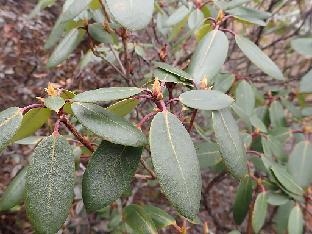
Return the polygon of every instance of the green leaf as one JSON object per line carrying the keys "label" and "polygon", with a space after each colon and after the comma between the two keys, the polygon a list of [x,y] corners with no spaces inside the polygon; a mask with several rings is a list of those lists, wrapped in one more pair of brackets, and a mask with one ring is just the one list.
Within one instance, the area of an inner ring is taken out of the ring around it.
{"label": "green leaf", "polygon": [[63,21],[62,23],[62,16],[59,16],[52,29],[49,36],[44,45],[44,49],[49,49],[53,47],[60,39],[64,31],[65,31],[66,25]]}
{"label": "green leaf", "polygon": [[310,185],[312,181],[312,169],[311,171],[312,165],[312,144],[308,141],[304,141],[297,143],[294,148],[289,157],[288,164],[288,168],[294,179],[298,184],[299,185],[303,187],[306,187]]}
{"label": "green leaf", "polygon": [[309,38],[296,38],[292,40],[291,41],[291,46],[294,50],[300,54],[308,57],[312,57],[312,39],[311,37]]}
{"label": "green leaf", "polygon": [[174,218],[166,212],[159,208],[151,205],[145,205],[144,207],[144,211],[150,216],[155,225],[157,229],[160,229],[171,225],[176,224],[176,222]]}
{"label": "green leaf", "polygon": [[63,13],[62,16],[62,20],[63,22],[68,20],[72,19],[77,16],[84,10],[88,7],[89,3],[91,3],[92,0],[74,0],[76,1],[72,1],[72,2]]}
{"label": "green leaf", "polygon": [[140,30],[146,27],[149,23],[152,18],[152,16],[154,9],[154,0],[143,0],[145,1],[139,0],[106,0],[107,5],[110,12],[114,17],[114,19],[124,27],[132,31]]}
{"label": "green leaf", "polygon": [[39,143],[39,141],[44,137],[40,136],[31,136],[27,137],[23,139],[19,140],[13,143],[17,144],[28,145],[33,145],[31,144],[35,145]]}
{"label": "green leaf", "polygon": [[273,220],[276,231],[279,234],[283,234],[287,233],[287,228],[289,216],[290,213],[292,208],[293,208],[293,202],[291,201],[287,203],[278,207],[278,209],[276,215],[275,215]]}
{"label": "green leaf", "polygon": [[259,193],[255,201],[255,202],[252,215],[252,226],[255,233],[259,233],[263,225],[264,225],[265,219],[267,212],[267,196],[266,192],[261,192],[263,193]]}
{"label": "green leaf", "polygon": [[200,9],[195,9],[189,16],[188,21],[188,25],[191,30],[193,30],[197,29],[203,24],[205,20],[205,16],[204,15]]}
{"label": "green leaf", "polygon": [[92,156],[84,173],[82,184],[82,195],[85,207],[89,211],[95,211],[104,208],[122,196],[123,193],[129,189],[130,184],[138,165],[142,152],[142,148],[137,148],[109,143],[111,142],[103,141]]}
{"label": "green leaf", "polygon": [[198,41],[202,40],[202,39],[206,34],[207,36],[207,33],[213,30],[212,25],[208,23],[202,25],[201,26],[195,33],[196,41]]}
{"label": "green leaf", "polygon": [[241,6],[242,7],[237,7],[233,9],[227,10],[228,13],[232,15],[237,16],[249,18],[259,19],[261,20],[265,20],[269,18],[272,14],[268,12],[266,12],[260,11],[254,8],[252,8]]}
{"label": "green leaf", "polygon": [[229,44],[228,40],[224,33],[218,30],[213,30],[206,35],[200,42],[197,47],[191,59],[191,63],[189,67],[189,72],[192,76],[196,84],[199,84],[201,80],[206,78],[210,80],[218,73],[221,67],[224,63],[226,59],[228,50]]}
{"label": "green leaf", "polygon": [[303,76],[300,81],[300,92],[305,93],[312,93],[312,68],[308,73]]}
{"label": "green leaf", "polygon": [[113,43],[113,39],[111,35],[111,34],[104,30],[104,28],[103,24],[99,23],[95,23],[93,24],[89,24],[88,27],[88,31],[93,39],[101,43],[111,44]]}
{"label": "green leaf", "polygon": [[285,118],[284,111],[283,107],[279,101],[273,101],[270,106],[269,109],[269,114],[270,120],[272,127],[281,127],[285,126]]}
{"label": "green leaf", "polygon": [[50,116],[51,112],[49,109],[45,108],[37,108],[29,110],[23,117],[22,121],[21,126],[14,136],[12,140],[12,142],[18,141],[31,135],[37,130],[43,126],[43,124],[47,122]]}
{"label": "green leaf", "polygon": [[65,105],[65,101],[62,97],[56,96],[50,96],[46,98],[45,97],[44,102],[45,106],[51,110],[55,110],[53,111],[57,112]]}
{"label": "green leaf", "polygon": [[239,16],[232,16],[238,21],[245,24],[253,24],[261,26],[266,26],[267,24],[266,22],[260,19],[248,16],[243,15],[241,16],[237,15]]}
{"label": "green leaf", "polygon": [[228,109],[224,109],[219,111],[214,111],[212,115],[213,124],[213,128],[215,133],[217,142],[220,148],[221,155],[227,168],[232,175],[237,178],[243,178],[247,173],[247,162],[245,150],[241,139],[239,133],[239,129],[236,122],[231,113]]}
{"label": "green leaf", "polygon": [[26,166],[18,173],[10,183],[3,194],[1,195],[0,202],[0,211],[3,211],[8,210],[19,204],[23,201],[25,188],[25,180],[27,169],[29,167]]}
{"label": "green leaf", "polygon": [[262,132],[267,133],[267,129],[265,125],[262,121],[257,115],[256,113],[255,113],[251,115],[249,119],[251,124],[252,124],[252,126],[258,129]]}
{"label": "green leaf", "polygon": [[291,234],[302,234],[303,232],[304,221],[302,212],[299,205],[296,205],[291,211],[289,216],[288,225],[288,233]]}
{"label": "green leaf", "polygon": [[159,62],[155,62],[154,64],[160,69],[172,74],[179,77],[180,79],[184,80],[188,80],[192,81],[192,79],[191,75],[182,70],[178,68],[165,63]]}
{"label": "green leaf", "polygon": [[78,94],[74,97],[73,101],[89,103],[102,102],[106,102],[115,100],[124,99],[133,96],[142,92],[142,88],[130,87],[112,87],[108,88],[102,88],[83,92],[83,93]]}
{"label": "green leaf", "polygon": [[157,230],[154,223],[153,223],[152,219],[148,214],[142,207],[138,205],[133,204],[128,206],[124,209],[124,219],[126,223],[130,226],[134,233],[139,234],[157,234]]}
{"label": "green leaf", "polygon": [[289,198],[286,196],[282,194],[276,193],[272,193],[272,192],[267,194],[267,200],[268,204],[276,206],[280,206],[285,204],[289,202]]}
{"label": "green leaf", "polygon": [[40,233],[56,233],[65,221],[68,215],[73,200],[74,190],[74,156],[71,147],[63,137],[58,135],[53,135],[43,139],[35,149],[32,157],[32,161],[27,171],[26,180],[26,189],[25,202],[27,214],[31,222],[35,232]]}
{"label": "green leaf", "polygon": [[150,136],[150,146],[153,165],[162,190],[168,199],[178,211],[182,215],[189,219],[194,220],[199,210],[201,193],[201,179],[200,170],[194,146],[190,137],[183,125],[176,116],[168,112],[161,112],[156,115],[151,123]]}
{"label": "green leaf", "polygon": [[121,117],[125,116],[133,111],[134,108],[139,104],[139,100],[134,98],[128,98],[115,103],[108,107],[106,109],[111,112]]}
{"label": "green leaf", "polygon": [[234,100],[229,96],[219,91],[215,90],[193,90],[182,93],[179,97],[180,101],[185,105],[192,108],[196,109],[205,110],[218,110],[223,109],[231,105]]}
{"label": "green leaf", "polygon": [[165,26],[168,27],[170,27],[176,25],[182,21],[182,20],[186,18],[190,11],[190,9],[184,5],[182,5],[174,11],[167,19],[165,22]]}
{"label": "green leaf", "polygon": [[264,53],[252,42],[248,39],[242,36],[236,34],[235,39],[238,46],[247,57],[258,67],[265,73],[273,78],[280,80],[284,80],[283,74],[273,61]]}
{"label": "green leaf", "polygon": [[230,234],[240,234],[242,233],[237,230],[233,230],[227,233]]}
{"label": "green leaf", "polygon": [[236,89],[236,104],[249,116],[251,115],[255,107],[255,94],[253,89],[249,83],[247,81],[243,80],[241,81],[240,81]]}
{"label": "green leaf", "polygon": [[225,11],[228,10],[238,7],[242,5],[251,1],[252,0],[233,0],[229,2],[220,0],[216,1],[215,0],[215,4],[220,8]]}
{"label": "green leaf", "polygon": [[235,76],[231,74],[227,73],[218,73],[212,80],[214,84],[213,83],[213,88],[214,90],[218,90],[224,93],[228,91],[231,87],[235,79]]}
{"label": "green leaf", "polygon": [[288,191],[293,194],[301,196],[304,192],[302,188],[294,181],[292,177],[285,169],[280,166],[276,164],[274,164],[271,166],[271,170],[273,174],[279,183]]}
{"label": "green leaf", "polygon": [[158,79],[160,81],[165,82],[180,83],[184,84],[183,80],[182,80],[177,76],[164,70],[157,68],[155,69],[154,69],[153,73],[154,77]]}
{"label": "green leaf", "polygon": [[97,105],[93,104],[74,102],[72,105],[72,109],[75,115],[80,122],[91,131],[104,139],[109,141],[113,143],[136,147],[146,145],[146,139],[143,133],[138,129],[130,123],[125,120],[125,119],[114,114]]}
{"label": "green leaf", "polygon": [[21,109],[17,107],[12,107],[0,112],[0,133],[1,131],[0,138],[0,155],[3,150],[4,150],[16,133],[21,125],[23,116],[22,113]]}
{"label": "green leaf", "polygon": [[221,162],[222,160],[221,154],[220,154],[218,145],[214,143],[210,142],[202,142],[204,143],[199,143],[195,144],[195,146],[200,167],[202,170],[206,169],[209,167],[214,166]]}
{"label": "green leaf", "polygon": [[242,179],[240,183],[236,194],[235,201],[233,207],[233,216],[236,224],[240,225],[244,220],[248,212],[250,201],[251,203],[252,197],[252,182],[251,177],[247,176]]}
{"label": "green leaf", "polygon": [[58,65],[68,58],[67,57],[73,52],[73,51],[78,45],[82,39],[85,33],[85,30],[74,28],[68,33],[66,35],[61,41],[55,49],[49,59],[48,62],[47,66],[50,68],[54,67]]}

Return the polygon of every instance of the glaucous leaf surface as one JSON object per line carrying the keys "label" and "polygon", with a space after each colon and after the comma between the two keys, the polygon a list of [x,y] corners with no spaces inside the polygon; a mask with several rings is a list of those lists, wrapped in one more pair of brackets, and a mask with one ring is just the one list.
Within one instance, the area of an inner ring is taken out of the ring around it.
{"label": "glaucous leaf surface", "polygon": [[135,95],[143,91],[142,90],[141,88],[131,87],[110,87],[108,88],[103,88],[92,90],[86,91],[82,93],[78,94],[74,97],[73,101],[89,103],[102,102],[124,99]]}
{"label": "glaucous leaf surface", "polygon": [[291,46],[294,50],[300,54],[308,57],[312,57],[312,37],[307,37],[309,38],[298,38],[291,40]]}
{"label": "glaucous leaf surface", "polygon": [[264,20],[268,19],[272,14],[271,13],[258,10],[257,9],[248,7],[240,6],[226,11],[231,14],[231,15],[244,17],[248,18],[252,18]]}
{"label": "glaucous leaf surface", "polygon": [[218,73],[213,79],[213,88],[214,90],[218,90],[224,93],[228,91],[231,87],[235,79],[235,76],[233,74],[227,73]]}
{"label": "glaucous leaf surface", "polygon": [[49,49],[53,47],[60,39],[64,31],[65,31],[66,25],[63,21],[62,23],[62,16],[59,16],[52,29],[49,36],[46,41],[44,45],[44,49]]}
{"label": "glaucous leaf surface", "polygon": [[157,69],[154,69],[153,73],[154,77],[160,81],[165,82],[180,83],[184,83],[181,79],[180,81],[180,77],[176,76],[176,75],[159,68],[155,68]]}
{"label": "glaucous leaf surface", "polygon": [[160,229],[171,225],[176,224],[176,222],[174,218],[166,212],[163,210],[157,207],[150,205],[145,205],[144,207],[144,211],[150,216],[155,225],[157,229]]}
{"label": "glaucous leaf surface", "polygon": [[269,114],[270,120],[272,127],[281,127],[285,126],[285,118],[284,111],[283,107],[279,101],[273,101],[270,106],[269,109]]}
{"label": "glaucous leaf surface", "polygon": [[294,148],[289,157],[288,164],[288,169],[289,171],[292,175],[295,181],[299,185],[303,187],[306,187],[310,185],[312,181],[312,145],[309,141],[304,141],[297,143]]}
{"label": "glaucous leaf surface", "polygon": [[182,124],[176,116],[166,111],[156,114],[151,124],[150,135],[149,140],[153,165],[162,190],[168,199],[178,211],[182,215],[189,219],[194,220],[199,210],[201,191],[201,179],[200,170],[194,146],[190,136]]}
{"label": "glaucous leaf surface", "polygon": [[84,173],[82,184],[82,193],[84,204],[87,210],[94,211],[104,208],[122,196],[123,193],[129,189],[133,177],[138,165],[142,152],[142,148],[138,148],[114,144],[106,141],[103,141],[92,156]]}
{"label": "glaucous leaf surface", "polygon": [[184,5],[182,5],[174,11],[167,19],[165,22],[165,26],[168,27],[170,27],[176,25],[182,21],[188,15],[190,11],[190,9]]}
{"label": "glaucous leaf surface", "polygon": [[175,75],[185,80],[190,80],[191,82],[192,78],[191,75],[181,69],[170,65],[166,63],[160,62],[155,62],[154,64],[160,69],[165,70],[165,71]]}
{"label": "glaucous leaf surface", "polygon": [[289,173],[285,169],[280,166],[276,164],[274,164],[271,166],[271,170],[273,174],[276,179],[283,187],[286,190],[295,195],[299,195],[299,196],[303,195],[303,189],[297,184]]}
{"label": "glaucous leaf surface", "polygon": [[217,144],[210,142],[201,142],[203,143],[199,143],[195,144],[195,146],[200,167],[202,170],[206,169],[219,163],[223,160],[222,159],[219,149],[219,147]]}
{"label": "glaucous leaf surface", "polygon": [[33,228],[36,233],[56,233],[65,221],[67,217],[73,200],[74,190],[74,156],[71,147],[63,137],[59,135],[52,135],[48,137],[45,137],[36,147],[32,156],[32,161],[27,171],[26,180],[26,186],[25,201],[26,211]]}
{"label": "glaucous leaf surface", "polygon": [[219,0],[215,1],[215,4],[220,8],[225,11],[225,10],[229,10],[240,6],[251,1],[252,0],[236,0],[228,1]]}
{"label": "glaucous leaf surface", "polygon": [[275,215],[273,220],[277,233],[287,233],[289,215],[294,205],[292,201],[278,207],[276,215]]}
{"label": "glaucous leaf surface", "polygon": [[252,181],[250,177],[246,176],[241,180],[237,191],[233,207],[233,215],[235,223],[239,225],[243,222],[248,212],[250,201],[251,203],[252,197]]}
{"label": "glaucous leaf surface", "polygon": [[244,37],[239,35],[235,35],[235,39],[238,46],[247,57],[258,67],[265,73],[273,78],[280,80],[284,80],[283,74],[282,73],[275,63],[263,52],[257,47],[258,46],[248,39]]}
{"label": "glaucous leaf surface", "polygon": [[32,144],[34,145],[38,143],[39,143],[39,141],[44,137],[40,136],[31,136],[24,138],[13,143],[17,144],[28,145],[32,145]]}
{"label": "glaucous leaf surface", "polygon": [[299,205],[296,205],[291,211],[289,216],[288,223],[288,233],[291,234],[302,234],[303,232],[304,221],[303,216],[301,209]]}
{"label": "glaucous leaf surface", "polygon": [[300,92],[305,93],[312,93],[312,68],[308,73],[303,76],[300,81]]}
{"label": "glaucous leaf surface", "polygon": [[109,111],[121,117],[125,116],[133,111],[134,108],[139,104],[139,100],[134,98],[129,98],[117,102],[113,104],[106,108]]}
{"label": "glaucous leaf surface", "polygon": [[116,115],[106,110],[100,106],[94,104],[86,103],[74,102],[72,105],[72,109],[74,113],[77,118],[84,126],[97,135],[113,143],[124,145],[137,147],[146,144],[146,139],[143,133],[129,122],[123,118]]}
{"label": "glaucous leaf surface", "polygon": [[132,205],[127,206],[124,210],[123,216],[126,223],[130,226],[134,233],[141,234],[158,234],[155,224],[154,224],[152,219],[149,215],[144,209],[144,208],[140,206],[135,204],[130,204]]}
{"label": "glaucous leaf surface", "polygon": [[205,110],[218,110],[223,109],[229,106],[233,103],[234,99],[233,99],[229,96],[219,91],[215,90],[193,90],[182,93],[179,97],[180,101],[185,105],[192,108],[196,109]]}
{"label": "glaucous leaf surface", "polygon": [[139,30],[145,28],[148,24],[152,18],[152,16],[154,9],[154,0],[106,0],[106,3],[110,12],[113,16],[116,21],[124,27],[132,31]]}
{"label": "glaucous leaf surface", "polygon": [[49,109],[45,108],[36,108],[28,111],[23,117],[22,121],[21,126],[14,136],[12,140],[12,142],[18,141],[31,135],[37,130],[43,126],[43,124],[47,122],[50,116],[51,112]]}
{"label": "glaucous leaf surface", "polygon": [[229,41],[224,33],[218,30],[213,30],[206,35],[199,43],[195,50],[194,54],[191,59],[191,62],[189,68],[189,72],[192,76],[195,83],[199,84],[201,80],[206,78],[210,80],[217,74],[224,63],[226,59],[229,45]]}
{"label": "glaucous leaf surface", "polygon": [[188,21],[188,25],[191,30],[194,30],[199,28],[203,23],[205,19],[205,17],[201,10],[199,9],[195,9],[194,12],[193,10],[189,16]]}
{"label": "glaucous leaf surface", "polygon": [[241,139],[239,133],[239,129],[236,122],[231,113],[228,109],[224,109],[219,111],[213,111],[212,118],[213,124],[213,128],[215,133],[216,139],[220,149],[221,155],[227,168],[232,175],[237,178],[243,178],[247,173],[247,162],[245,150]]}
{"label": "glaucous leaf surface", "polygon": [[80,14],[83,10],[85,10],[92,1],[93,0],[74,0],[76,1],[72,1],[67,8],[66,6],[66,8],[62,15],[62,20],[63,22],[74,18]]}
{"label": "glaucous leaf surface", "polygon": [[256,128],[257,129],[258,129],[262,132],[267,133],[267,129],[265,125],[262,121],[257,115],[256,113],[253,113],[250,117],[249,119],[251,124],[252,124],[252,126]]}
{"label": "glaucous leaf surface", "polygon": [[104,28],[103,24],[99,23],[88,24],[88,31],[92,38],[98,42],[103,43],[111,44],[113,43],[113,39],[111,35],[111,34],[104,30]]}
{"label": "glaucous leaf surface", "polygon": [[8,186],[4,192],[1,196],[0,201],[0,211],[3,211],[8,210],[19,204],[23,201],[25,188],[25,179],[27,170],[27,166],[20,171],[18,173],[13,179]]}
{"label": "glaucous leaf surface", "polygon": [[240,81],[236,89],[236,93],[235,91],[236,97],[236,104],[249,116],[251,115],[255,107],[255,94],[253,89],[249,83],[247,81],[243,80],[241,81]]}
{"label": "glaucous leaf surface", "polygon": [[255,202],[252,215],[252,226],[255,233],[259,233],[261,229],[264,224],[267,211],[268,204],[267,203],[267,196],[266,192],[262,192],[258,194],[256,199]]}
{"label": "glaucous leaf surface", "polygon": [[23,116],[22,113],[21,109],[17,107],[11,107],[7,109],[0,112],[0,133],[1,131],[0,138],[0,153],[4,150],[16,133],[21,125]]}
{"label": "glaucous leaf surface", "polygon": [[49,68],[54,67],[58,65],[67,59],[67,58],[79,44],[85,34],[85,30],[75,28],[66,34],[66,35],[60,42],[56,48],[55,48],[48,61],[47,65]]}
{"label": "glaucous leaf surface", "polygon": [[267,203],[271,205],[278,206],[280,206],[286,204],[288,201],[289,203],[289,198],[286,196],[282,194],[278,193],[267,193]]}
{"label": "glaucous leaf surface", "polygon": [[50,96],[46,98],[45,98],[44,102],[45,106],[51,110],[56,111],[54,112],[58,112],[65,104],[65,100],[62,97],[56,96]]}

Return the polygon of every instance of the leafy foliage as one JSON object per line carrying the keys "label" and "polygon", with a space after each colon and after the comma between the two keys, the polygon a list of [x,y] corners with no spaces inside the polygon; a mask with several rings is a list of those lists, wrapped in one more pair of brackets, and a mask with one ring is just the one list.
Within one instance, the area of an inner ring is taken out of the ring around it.
{"label": "leafy foliage", "polygon": [[[65,221],[73,202],[75,173],[82,175],[82,198],[77,202],[84,205],[87,211],[103,214],[107,209],[112,216],[110,231],[118,233],[158,233],[159,229],[171,226],[181,233],[187,233],[186,221],[203,226],[204,231],[208,234],[207,223],[197,222],[202,200],[206,200],[207,191],[202,191],[201,169],[222,173],[209,184],[208,188],[229,173],[239,184],[233,206],[233,219],[239,226],[247,217],[247,233],[260,233],[270,210],[267,206],[276,206],[277,212],[274,218],[275,228],[282,233],[302,233],[304,224],[302,207],[306,208],[306,202],[311,200],[310,188],[312,180],[311,168],[312,164],[311,128],[309,116],[311,115],[312,69],[308,68],[295,86],[288,76],[287,69],[280,69],[281,61],[274,62],[269,50],[270,44],[262,47],[260,41],[262,33],[278,35],[289,29],[274,16],[275,3],[269,6],[267,13],[256,8],[257,1],[246,0],[220,1],[164,1],[144,0],[66,0],[58,18],[45,45],[46,50],[54,47],[46,67],[55,69],[77,51],[82,49],[85,54],[81,59],[80,71],[90,62],[101,61],[115,70],[121,86],[103,87],[87,91],[59,89],[50,84],[47,90],[48,96],[38,98],[38,102],[22,108],[13,107],[0,111],[0,153],[11,143],[24,144],[37,144],[30,163],[12,181],[0,200],[0,210],[10,210],[24,199],[27,214],[35,232],[42,233],[57,233]],[[147,181],[146,186],[159,185],[163,194],[177,211],[177,215],[173,217],[165,211],[152,205],[133,204],[132,183],[133,179]],[[312,56],[311,49],[311,36],[293,38],[288,48],[308,59]],[[45,137],[32,135],[47,122],[55,126],[52,135]],[[56,1],[40,0],[32,16]],[[155,37],[144,43],[140,41],[142,35],[147,32]],[[260,35],[254,40],[247,35],[250,31]],[[242,63],[247,64],[244,74],[238,69]],[[264,28],[250,30],[251,25],[268,26]],[[62,130],[63,125],[69,131],[69,135]],[[175,222],[181,218],[186,222]]]}

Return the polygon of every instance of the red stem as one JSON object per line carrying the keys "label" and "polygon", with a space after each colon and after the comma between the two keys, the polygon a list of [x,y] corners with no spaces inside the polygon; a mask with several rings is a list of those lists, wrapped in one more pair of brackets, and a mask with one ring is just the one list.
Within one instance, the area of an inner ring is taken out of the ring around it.
{"label": "red stem", "polygon": [[62,117],[64,118],[61,118],[61,122],[64,123],[64,124],[73,135],[87,148],[92,152],[94,152],[95,151],[91,143],[78,132],[76,128],[72,125],[66,117]]}
{"label": "red stem", "polygon": [[156,114],[158,113],[156,112],[150,112],[150,113],[144,116],[141,121],[137,124],[137,128],[141,129],[142,125]]}
{"label": "red stem", "polygon": [[30,110],[36,108],[41,108],[45,107],[44,104],[32,104],[27,106],[26,106],[22,108],[22,113],[24,114],[28,112]]}

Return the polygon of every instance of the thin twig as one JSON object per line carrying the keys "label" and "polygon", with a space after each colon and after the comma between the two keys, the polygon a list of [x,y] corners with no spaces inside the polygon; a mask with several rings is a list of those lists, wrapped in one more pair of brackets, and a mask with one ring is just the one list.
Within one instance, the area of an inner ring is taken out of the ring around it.
{"label": "thin twig", "polygon": [[67,118],[68,117],[63,117],[62,119],[61,117],[61,122],[64,123],[64,124],[73,135],[87,148],[92,152],[94,152],[95,151],[91,143],[79,133],[75,127],[71,124]]}
{"label": "thin twig", "polygon": [[194,109],[192,113],[192,114],[189,127],[188,126],[188,131],[189,133],[192,129],[196,115],[197,115],[197,109]]}
{"label": "thin twig", "polygon": [[154,171],[148,167],[148,166],[142,158],[141,157],[140,162],[147,171],[149,172],[153,179],[157,178],[156,177],[156,175]]}
{"label": "thin twig", "polygon": [[141,129],[142,125],[156,114],[159,112],[155,111],[153,112],[151,112],[143,117],[141,121],[135,126],[140,129]]}
{"label": "thin twig", "polygon": [[37,108],[41,108],[45,107],[44,104],[32,104],[27,106],[26,106],[22,108],[22,114],[24,114],[28,112],[29,110]]}

